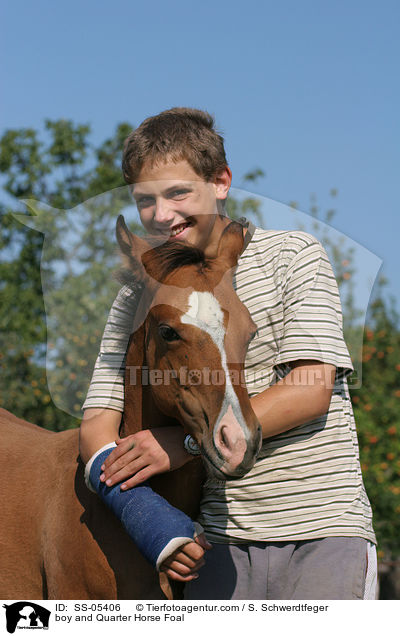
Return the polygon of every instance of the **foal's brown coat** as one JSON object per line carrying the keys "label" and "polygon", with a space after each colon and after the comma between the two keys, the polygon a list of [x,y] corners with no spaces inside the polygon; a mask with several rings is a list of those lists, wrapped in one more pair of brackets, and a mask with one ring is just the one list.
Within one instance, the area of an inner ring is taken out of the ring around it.
{"label": "foal's brown coat", "polygon": [[90,492],[84,483],[83,472],[84,468],[78,457],[78,429],[57,433],[52,433],[17,418],[7,411],[0,409],[0,451],[2,459],[3,475],[0,502],[2,513],[0,517],[0,597],[4,599],[51,599],[164,598],[158,583],[158,577],[154,570],[143,558],[121,526],[96,495]]}

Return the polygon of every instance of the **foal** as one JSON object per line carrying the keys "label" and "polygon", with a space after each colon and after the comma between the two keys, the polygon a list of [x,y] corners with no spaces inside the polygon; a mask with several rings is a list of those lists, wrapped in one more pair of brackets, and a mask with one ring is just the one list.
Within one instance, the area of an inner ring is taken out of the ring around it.
{"label": "foal", "polygon": [[[221,236],[216,257],[206,259],[201,250],[179,243],[165,243],[152,249],[147,242],[130,233],[121,215],[117,223],[117,238],[126,260],[125,265],[144,286],[135,322],[134,333],[128,346],[123,435],[155,425],[153,417],[149,420],[143,419],[143,400],[155,404],[160,418],[157,425],[177,420],[195,439],[199,447],[209,476],[219,479],[240,478],[253,467],[261,443],[261,429],[250,403],[243,380],[244,362],[247,347],[257,328],[247,309],[240,301],[233,288],[232,276],[243,246],[242,227],[234,222],[230,223]],[[154,379],[145,387],[141,381],[142,373],[131,374],[144,367],[149,370],[148,377]]]}

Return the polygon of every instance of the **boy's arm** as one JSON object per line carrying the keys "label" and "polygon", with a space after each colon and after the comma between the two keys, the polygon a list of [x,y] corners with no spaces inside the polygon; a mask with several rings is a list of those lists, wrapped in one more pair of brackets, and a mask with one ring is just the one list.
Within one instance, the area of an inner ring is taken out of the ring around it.
{"label": "boy's arm", "polygon": [[79,448],[82,461],[86,464],[93,455],[101,448],[107,444],[115,441],[118,434],[122,413],[115,410],[103,408],[87,408],[84,413],[80,428],[79,441]]}
{"label": "boy's arm", "polygon": [[326,413],[329,408],[337,369],[339,378],[354,369],[343,336],[341,303],[337,283],[328,257],[322,245],[313,237],[303,232],[295,232],[287,237],[279,264],[280,284],[282,291],[282,311],[281,336],[277,344],[277,354],[274,361],[276,369],[287,364],[292,368],[285,377],[251,398],[251,403],[263,429],[263,437],[267,438],[290,430]]}
{"label": "boy's arm", "polygon": [[195,458],[184,449],[184,441],[185,433],[182,427],[178,426],[168,426],[141,430],[134,434],[122,439],[118,437],[111,440],[116,442],[117,446],[105,461],[101,481],[106,482],[106,486],[112,486],[121,481],[121,491],[137,486],[157,474],[177,469]]}
{"label": "boy's arm", "polygon": [[298,360],[290,363],[292,370],[282,379],[275,384],[251,398],[251,405],[261,425],[264,439],[287,431],[312,420],[326,413],[329,407],[335,378],[336,369],[334,365],[323,363],[316,360]]}

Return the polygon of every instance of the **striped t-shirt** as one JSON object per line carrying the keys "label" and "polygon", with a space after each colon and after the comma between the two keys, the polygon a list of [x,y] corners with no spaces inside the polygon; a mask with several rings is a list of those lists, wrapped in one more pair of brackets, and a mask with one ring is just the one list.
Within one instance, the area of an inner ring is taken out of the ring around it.
{"label": "striped t-shirt", "polygon": [[[257,336],[250,344],[245,363],[245,376],[250,398],[285,376],[290,370],[289,362],[302,359],[316,360],[337,366],[335,385],[327,414],[279,435],[265,439],[254,468],[242,479],[224,482],[207,481],[204,486],[199,520],[211,541],[223,542],[304,540],[329,536],[358,536],[376,542],[372,524],[372,513],[362,480],[355,423],[346,378],[353,367],[343,336],[341,305],[336,281],[325,250],[313,236],[299,231],[276,231],[253,228],[253,232],[238,262],[234,279],[236,292],[249,311],[258,328]],[[88,395],[83,408],[102,407],[123,411],[124,357],[133,321],[132,317],[140,297],[140,288],[122,287],[114,303],[105,330]]]}

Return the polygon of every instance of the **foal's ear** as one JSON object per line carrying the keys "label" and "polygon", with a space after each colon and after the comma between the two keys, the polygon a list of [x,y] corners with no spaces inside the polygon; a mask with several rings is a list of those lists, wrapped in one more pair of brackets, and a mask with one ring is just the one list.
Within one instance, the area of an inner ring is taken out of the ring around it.
{"label": "foal's ear", "polygon": [[123,257],[123,266],[134,274],[137,280],[141,282],[147,281],[148,277],[142,262],[142,255],[151,249],[151,245],[146,241],[133,234],[126,225],[124,217],[120,214],[117,219],[116,230],[116,235]]}
{"label": "foal's ear", "polygon": [[235,267],[243,249],[243,244],[244,240],[243,235],[243,228],[241,224],[233,220],[224,230],[221,236],[218,247],[217,258],[219,262],[223,263],[227,270],[228,269]]}

